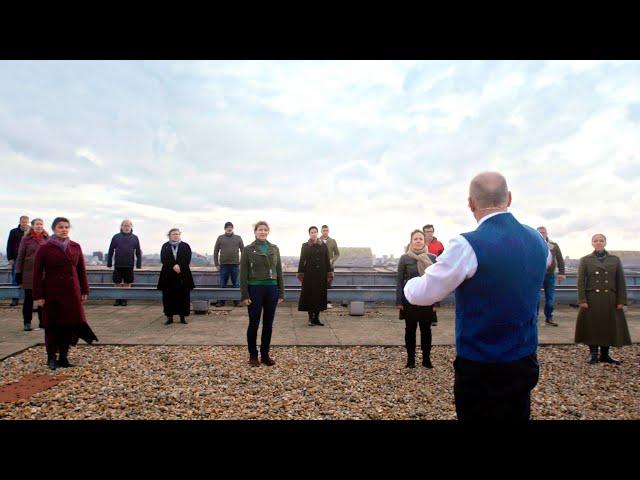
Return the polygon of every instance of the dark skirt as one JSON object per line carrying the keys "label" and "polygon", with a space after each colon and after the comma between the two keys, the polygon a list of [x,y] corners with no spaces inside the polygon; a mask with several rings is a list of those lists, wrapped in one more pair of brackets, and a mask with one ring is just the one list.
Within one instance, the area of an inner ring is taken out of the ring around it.
{"label": "dark skirt", "polygon": [[403,306],[403,310],[399,310],[399,319],[411,320],[418,322],[422,320],[428,321],[430,326],[432,320],[436,320],[436,314],[433,310],[433,306],[417,306],[404,301]]}
{"label": "dark skirt", "polygon": [[176,285],[174,284],[167,288],[162,289],[162,296],[164,312],[165,316],[170,316],[177,315],[187,317],[190,313],[190,289],[186,288],[182,285]]}

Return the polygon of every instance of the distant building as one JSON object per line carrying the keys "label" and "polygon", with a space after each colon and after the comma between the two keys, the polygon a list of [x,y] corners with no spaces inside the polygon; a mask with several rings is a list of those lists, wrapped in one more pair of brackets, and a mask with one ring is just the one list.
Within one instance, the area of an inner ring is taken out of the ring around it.
{"label": "distant building", "polygon": [[95,257],[101,262],[105,261],[104,260],[104,256],[102,251],[95,251],[91,254]]}
{"label": "distant building", "polygon": [[374,264],[374,257],[370,247],[339,247],[340,255],[335,265],[336,268],[340,267],[345,268],[373,268]]}

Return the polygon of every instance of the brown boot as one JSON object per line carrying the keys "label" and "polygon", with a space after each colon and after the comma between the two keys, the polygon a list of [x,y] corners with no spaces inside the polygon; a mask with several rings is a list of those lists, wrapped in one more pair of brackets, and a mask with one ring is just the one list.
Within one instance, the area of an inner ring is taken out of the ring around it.
{"label": "brown boot", "polygon": [[249,360],[249,365],[253,367],[258,367],[260,366],[260,362],[257,356],[251,356]]}
{"label": "brown boot", "polygon": [[275,365],[275,361],[267,354],[261,356],[260,362],[268,366],[272,366]]}

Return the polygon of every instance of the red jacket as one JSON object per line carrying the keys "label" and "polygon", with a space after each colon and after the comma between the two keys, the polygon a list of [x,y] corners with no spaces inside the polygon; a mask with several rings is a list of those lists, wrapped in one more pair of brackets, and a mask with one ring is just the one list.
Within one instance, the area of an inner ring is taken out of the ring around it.
{"label": "red jacket", "polygon": [[434,236],[432,242],[427,245],[429,253],[431,253],[437,256],[438,256],[443,253],[444,249],[444,248],[443,244],[439,241]]}
{"label": "red jacket", "polygon": [[86,318],[81,299],[81,295],[88,295],[89,287],[82,250],[79,244],[70,240],[66,251],[49,242],[41,245],[35,256],[33,282],[33,300],[44,299],[43,317],[41,323],[43,327],[71,327],[86,323]]}

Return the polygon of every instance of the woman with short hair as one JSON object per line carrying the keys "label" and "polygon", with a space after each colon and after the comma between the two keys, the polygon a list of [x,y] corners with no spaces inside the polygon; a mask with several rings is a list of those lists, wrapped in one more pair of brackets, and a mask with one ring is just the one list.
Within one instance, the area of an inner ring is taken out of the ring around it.
{"label": "woman with short hair", "polygon": [[[618,365],[622,362],[610,357],[609,350],[612,345],[618,347],[632,344],[623,307],[627,304],[626,284],[623,267],[619,257],[610,254],[606,249],[606,237],[602,234],[595,234],[592,238],[592,244],[594,251],[580,259],[577,279],[579,311],[576,324],[575,337],[575,342],[588,345],[590,350],[589,364],[595,364],[600,362]],[[600,355],[598,358],[598,347],[600,347]]]}
{"label": "woman with short hair", "polygon": [[169,240],[161,248],[161,260],[162,266],[158,282],[157,289],[162,290],[162,296],[164,313],[167,319],[163,324],[167,325],[172,324],[174,315],[179,315],[181,324],[187,324],[186,318],[190,313],[190,292],[195,286],[189,265],[192,257],[192,252],[190,246],[181,240],[181,231],[177,228],[171,228],[168,233]]}
{"label": "woman with short hair", "polygon": [[[31,331],[31,321],[33,317],[33,269],[35,260],[35,256],[38,250],[47,240],[49,236],[44,229],[44,223],[42,219],[36,218],[31,221],[31,228],[25,232],[18,249],[18,254],[16,262],[16,281],[24,289],[23,318],[23,327],[24,331]],[[37,306],[37,314],[39,322],[38,329],[41,328],[42,307]]]}
{"label": "woman with short hair", "polygon": [[[259,221],[254,226],[255,241],[244,247],[241,259],[240,275],[241,301],[248,307],[249,323],[247,331],[247,340],[250,358],[248,363],[252,366],[258,367],[261,363],[270,367],[276,363],[269,355],[273,321],[278,303],[284,302],[284,284],[280,254],[278,247],[266,240],[270,230],[266,221]],[[262,330],[260,350],[261,357],[258,361],[257,332],[262,315]]]}
{"label": "woman with short hair", "polygon": [[404,294],[404,287],[409,279],[423,275],[427,267],[436,262],[436,256],[428,252],[425,246],[425,237],[423,231],[416,229],[410,234],[410,243],[405,254],[399,258],[396,293],[396,304],[399,311],[399,318],[405,320],[405,345],[408,358],[406,368],[415,368],[416,335],[417,327],[420,327],[421,348],[423,357],[422,365],[427,368],[433,368],[430,357],[432,339],[431,330],[431,325],[434,318],[436,309],[434,305],[426,306],[417,306],[409,303]]}
{"label": "woman with short hair", "polygon": [[89,344],[98,340],[88,324],[82,304],[88,298],[89,288],[83,253],[80,245],[69,238],[70,222],[66,217],[56,217],[52,223],[52,235],[36,252],[33,271],[33,296],[37,305],[43,308],[41,323],[45,330],[45,342],[47,353],[47,363],[50,369],[73,367],[68,360],[68,351],[70,346],[75,346],[80,337]]}
{"label": "woman with short hair", "polygon": [[327,288],[333,277],[333,272],[326,244],[318,239],[318,229],[315,225],[308,228],[309,240],[302,244],[298,268],[297,278],[302,284],[298,307],[298,311],[308,311],[309,326],[323,326],[319,319],[319,312],[327,310]]}

